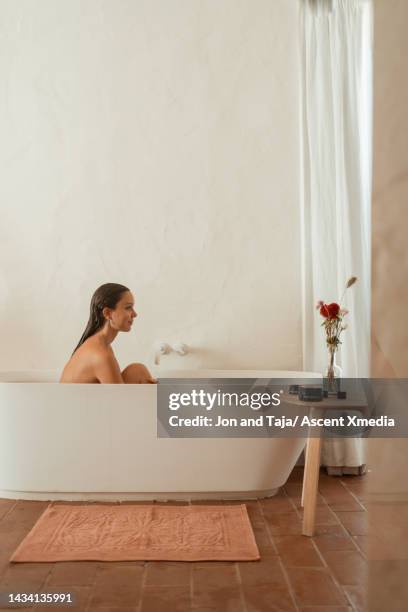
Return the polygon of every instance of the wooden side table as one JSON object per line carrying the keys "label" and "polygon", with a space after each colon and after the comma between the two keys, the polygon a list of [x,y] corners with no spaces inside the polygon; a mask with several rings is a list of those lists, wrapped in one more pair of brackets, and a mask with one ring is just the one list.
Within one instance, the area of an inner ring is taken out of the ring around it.
{"label": "wooden side table", "polygon": [[[321,455],[322,435],[308,436],[306,445],[305,458],[305,464],[302,491],[302,499],[301,504],[304,509],[302,532],[304,536],[313,536],[315,532],[315,522],[317,499]],[[365,414],[367,408],[367,402],[364,401],[332,398],[325,398],[319,402],[307,402],[299,400],[296,396],[285,396],[285,402],[301,407],[306,410],[309,409],[309,418],[316,418],[323,417],[327,410],[339,409],[356,410]],[[316,429],[316,433],[321,433],[322,428]]]}

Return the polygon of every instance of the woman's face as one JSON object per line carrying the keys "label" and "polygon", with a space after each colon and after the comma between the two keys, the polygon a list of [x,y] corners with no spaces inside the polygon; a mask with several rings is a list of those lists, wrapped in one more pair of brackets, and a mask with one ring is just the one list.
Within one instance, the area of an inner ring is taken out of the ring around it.
{"label": "woman's face", "polygon": [[134,298],[131,292],[129,291],[123,293],[115,308],[113,309],[109,309],[109,314],[110,324],[113,329],[120,331],[130,331],[134,319],[137,315],[134,309]]}

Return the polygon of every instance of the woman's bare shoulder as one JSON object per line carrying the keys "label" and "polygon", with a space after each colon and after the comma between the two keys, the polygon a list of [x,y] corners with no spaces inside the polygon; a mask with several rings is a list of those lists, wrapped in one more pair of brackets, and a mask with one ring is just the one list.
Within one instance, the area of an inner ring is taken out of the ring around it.
{"label": "woman's bare shoulder", "polygon": [[83,343],[76,353],[80,358],[98,362],[114,357],[114,353],[110,345],[107,345],[97,337],[90,337]]}
{"label": "woman's bare shoulder", "polygon": [[101,383],[123,383],[120,368],[113,351],[110,345],[95,339],[94,343],[89,341],[88,346],[84,346],[84,353],[82,356],[82,360],[83,364],[87,364],[88,372],[90,371],[97,381]]}
{"label": "woman's bare shoulder", "polygon": [[66,365],[61,376],[60,382],[98,382],[98,377],[97,372],[101,366],[112,364],[116,366],[117,363],[112,348],[95,338],[89,338],[79,347],[71,357],[69,361]]}

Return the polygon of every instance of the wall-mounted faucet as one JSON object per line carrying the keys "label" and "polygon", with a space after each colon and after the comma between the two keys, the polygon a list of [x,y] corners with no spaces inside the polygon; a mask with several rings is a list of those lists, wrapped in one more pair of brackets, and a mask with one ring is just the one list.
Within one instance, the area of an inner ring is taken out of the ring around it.
{"label": "wall-mounted faucet", "polygon": [[155,365],[160,365],[160,356],[168,354],[172,352],[175,352],[181,356],[187,355],[188,351],[188,346],[184,343],[178,342],[171,346],[167,343],[163,342],[160,342],[155,345],[154,361]]}
{"label": "wall-mounted faucet", "polygon": [[187,354],[188,352],[188,347],[185,343],[179,342],[177,343],[175,343],[172,348],[174,352],[178,353],[181,356],[183,356]]}
{"label": "wall-mounted faucet", "polygon": [[155,353],[154,360],[155,365],[159,365],[160,361],[160,357],[169,353],[172,351],[172,347],[167,343],[161,342],[156,345],[155,349]]}

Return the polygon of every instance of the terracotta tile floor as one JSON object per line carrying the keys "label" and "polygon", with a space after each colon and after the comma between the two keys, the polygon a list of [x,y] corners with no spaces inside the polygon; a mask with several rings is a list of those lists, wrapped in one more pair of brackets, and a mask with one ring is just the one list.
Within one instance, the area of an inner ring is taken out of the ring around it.
{"label": "terracotta tile floor", "polygon": [[[246,502],[262,559],[257,562],[82,562],[10,564],[7,560],[47,506],[47,502],[0,500],[0,592],[74,592],[78,602],[75,607],[58,609],[110,612],[187,612],[262,612],[271,611],[334,612],[359,611],[364,609],[365,584],[367,564],[365,549],[367,512],[362,502],[364,498],[365,477],[329,477],[322,470],[320,479],[316,537],[308,538],[301,536],[302,511],[300,503],[303,468],[296,467],[287,483],[277,496],[264,500]],[[56,607],[33,606],[23,609],[50,610]]]}

